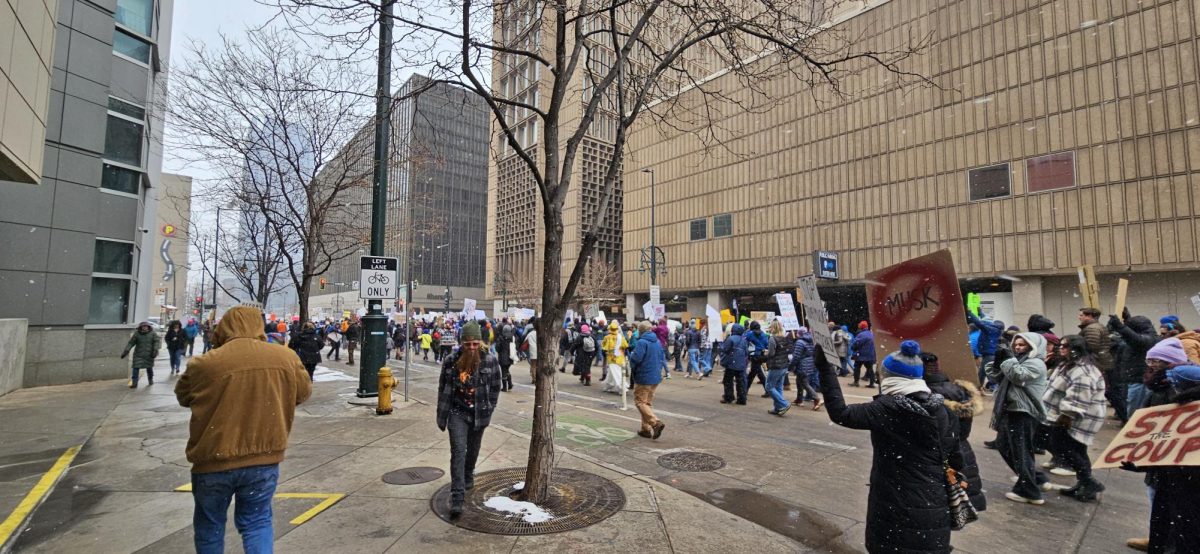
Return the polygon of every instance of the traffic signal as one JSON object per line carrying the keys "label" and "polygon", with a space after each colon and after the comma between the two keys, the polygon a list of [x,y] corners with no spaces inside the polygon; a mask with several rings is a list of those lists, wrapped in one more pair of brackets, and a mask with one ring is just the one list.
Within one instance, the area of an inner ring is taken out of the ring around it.
{"label": "traffic signal", "polygon": [[198,296],[194,299],[196,300],[196,304],[195,304],[197,309],[202,309],[203,307],[203,298],[202,296]]}
{"label": "traffic signal", "polygon": [[321,277],[323,278],[319,278],[319,288],[320,290],[324,290],[326,288],[327,280],[328,279]]}

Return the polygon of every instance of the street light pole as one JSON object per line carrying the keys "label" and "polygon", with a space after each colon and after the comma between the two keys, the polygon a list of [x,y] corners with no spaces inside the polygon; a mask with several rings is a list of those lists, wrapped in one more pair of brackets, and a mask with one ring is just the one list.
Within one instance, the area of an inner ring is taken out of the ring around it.
{"label": "street light pole", "polygon": [[[450,310],[451,293],[450,288],[450,250],[446,250],[446,256],[445,286],[444,299],[444,310],[447,318]],[[435,246],[435,250],[440,250],[443,248],[448,248],[452,245],[449,243]]]}
{"label": "street light pole", "polygon": [[[387,189],[391,109],[391,98],[390,85],[393,14],[394,0],[384,0],[380,5],[376,105],[376,115],[374,125],[374,179],[372,193],[371,240],[370,255],[384,257]],[[386,317],[383,313],[381,300],[371,299],[368,303],[368,314],[362,318],[364,336],[360,370],[360,383],[356,395],[361,398],[378,396],[378,370],[387,362],[386,341]]]}
{"label": "street light pole", "polygon": [[214,257],[212,302],[214,306],[212,320],[216,321],[217,301],[217,291],[219,263],[218,255],[221,226],[220,225],[222,205],[217,207],[216,223],[213,258]]}
{"label": "street light pole", "polygon": [[642,169],[642,172],[649,173],[651,181],[650,232],[650,271],[651,285],[657,285],[657,275],[658,271],[657,264],[658,258],[655,237],[655,212],[656,208],[655,185],[655,175],[654,170],[650,168]]}

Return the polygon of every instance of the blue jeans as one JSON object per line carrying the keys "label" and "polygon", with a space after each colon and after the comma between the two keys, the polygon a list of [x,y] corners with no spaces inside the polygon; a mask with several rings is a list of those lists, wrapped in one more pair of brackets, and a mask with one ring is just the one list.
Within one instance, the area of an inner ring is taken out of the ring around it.
{"label": "blue jeans", "polygon": [[783,381],[784,377],[789,371],[785,368],[779,369],[769,369],[767,373],[767,381],[766,385],[767,391],[771,396],[774,406],[774,410],[778,411],[789,406],[789,402],[784,397],[782,393]]}
{"label": "blue jeans", "polygon": [[702,351],[700,363],[703,375],[707,376],[711,374],[713,367],[713,349],[709,349]]}
{"label": "blue jeans", "polygon": [[1150,392],[1143,383],[1131,383],[1128,385],[1126,406],[1127,413],[1130,417],[1137,410],[1145,406]]}
{"label": "blue jeans", "polygon": [[982,355],[978,370],[978,376],[981,387],[989,387],[994,385],[989,378],[986,377],[985,369],[988,364],[994,361],[995,355],[993,354],[986,355]]}
{"label": "blue jeans", "polygon": [[272,501],[279,475],[278,464],[240,468],[221,472],[192,474],[192,492],[195,505],[193,520],[196,554],[221,554],[224,550],[224,538],[228,507],[232,499],[236,496],[234,509],[235,525],[242,537],[243,547],[247,554],[273,553]]}
{"label": "blue jeans", "polygon": [[182,358],[184,353],[184,349],[180,349],[178,350],[169,350],[170,365],[171,369],[176,370],[180,368]]}
{"label": "blue jeans", "polygon": [[688,348],[688,374],[695,373],[700,373],[700,353],[699,349],[694,349]]}

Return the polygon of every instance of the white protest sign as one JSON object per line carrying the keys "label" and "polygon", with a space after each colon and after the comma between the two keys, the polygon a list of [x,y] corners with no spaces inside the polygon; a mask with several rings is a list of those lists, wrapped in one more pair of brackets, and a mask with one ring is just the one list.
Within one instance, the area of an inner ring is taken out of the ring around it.
{"label": "white protest sign", "polygon": [[836,367],[840,366],[840,361],[833,343],[832,334],[828,326],[828,317],[824,302],[820,298],[817,286],[817,280],[815,276],[807,276],[798,279],[798,287],[801,292],[801,301],[805,311],[815,343],[821,346],[828,361]]}
{"label": "white protest sign", "polygon": [[654,307],[654,316],[653,320],[657,322],[662,320],[666,318],[665,306],[662,304],[656,304]]}
{"label": "white protest sign", "polygon": [[780,318],[784,330],[789,331],[795,331],[799,330],[801,326],[798,319],[794,304],[790,295],[786,293],[778,293],[775,296],[780,312]]}
{"label": "white protest sign", "polygon": [[708,329],[707,340],[710,344],[714,342],[723,340],[723,335],[720,311],[710,305],[706,305],[706,314],[708,322]]}
{"label": "white protest sign", "polygon": [[463,303],[463,309],[462,311],[464,316],[469,316],[475,313],[476,307],[476,300],[468,298],[464,298]]}
{"label": "white protest sign", "polygon": [[1200,293],[1191,297],[1191,301],[1194,307],[1199,314],[1200,312]]}
{"label": "white protest sign", "polygon": [[642,309],[643,315],[645,319],[653,319],[654,315],[654,308],[655,304],[653,301],[649,301],[642,305]]}
{"label": "white protest sign", "polygon": [[651,303],[656,304],[661,303],[661,296],[660,287],[657,285],[651,285],[649,293]]}
{"label": "white protest sign", "polygon": [[487,318],[486,312],[483,310],[477,310],[479,309],[473,311],[473,319],[478,320],[486,320]]}

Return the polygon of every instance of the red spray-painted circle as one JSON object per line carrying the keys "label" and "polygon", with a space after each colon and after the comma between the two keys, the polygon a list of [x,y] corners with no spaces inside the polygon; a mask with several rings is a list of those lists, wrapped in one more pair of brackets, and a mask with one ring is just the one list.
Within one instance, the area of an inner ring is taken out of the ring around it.
{"label": "red spray-painted circle", "polygon": [[[888,286],[868,285],[868,293],[870,298],[872,319],[876,329],[898,337],[907,338],[920,338],[934,333],[955,317],[962,317],[964,313],[956,279],[952,268],[943,268],[934,263],[927,263],[923,261],[894,267],[886,272],[873,276],[872,280],[886,284]],[[929,317],[913,317],[926,311],[900,310],[890,314],[886,304],[887,300],[895,294],[917,290],[923,291],[926,286],[931,287],[931,295],[936,295],[939,304]]]}

